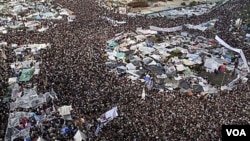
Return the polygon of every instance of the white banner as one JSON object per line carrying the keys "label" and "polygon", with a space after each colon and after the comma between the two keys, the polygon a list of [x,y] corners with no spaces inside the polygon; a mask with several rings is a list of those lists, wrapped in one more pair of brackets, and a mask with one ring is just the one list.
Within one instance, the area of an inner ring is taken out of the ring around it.
{"label": "white banner", "polygon": [[70,115],[70,111],[72,110],[72,106],[71,105],[69,106],[63,106],[59,108],[58,109],[59,113],[60,111],[60,115],[64,116],[65,115]]}
{"label": "white banner", "polygon": [[182,30],[183,27],[182,26],[178,26],[169,28],[162,28],[154,26],[150,26],[150,29],[155,31],[168,32],[174,32]]}
{"label": "white banner", "polygon": [[240,75],[238,75],[236,79],[235,79],[227,85],[229,86],[227,87],[231,87],[235,85],[235,83],[239,81],[240,79]]}
{"label": "white banner", "polygon": [[157,34],[157,31],[151,30],[152,29],[148,30],[144,30],[141,28],[137,28],[136,31],[137,33],[146,35],[147,34]]}
{"label": "white banner", "polygon": [[102,16],[101,18],[108,21],[109,22],[115,25],[116,24],[125,24],[127,22],[123,21],[120,21],[114,20],[108,17]]}
{"label": "white banner", "polygon": [[186,24],[185,26],[190,29],[192,29],[199,30],[204,32],[207,28],[208,27],[204,27],[201,25],[196,25]]}
{"label": "white banner", "polygon": [[118,116],[117,109],[118,111],[117,107],[113,107],[113,108],[105,113],[106,114],[101,115],[101,117],[96,120],[101,121],[99,122],[104,123],[104,125],[105,125],[116,117]]}
{"label": "white banner", "polygon": [[196,25],[186,24],[185,26],[190,29],[192,29],[199,30],[203,32],[208,29],[211,29],[213,26],[214,28],[214,26],[217,21],[217,19],[213,19],[213,20],[203,23],[199,24],[200,25]]}

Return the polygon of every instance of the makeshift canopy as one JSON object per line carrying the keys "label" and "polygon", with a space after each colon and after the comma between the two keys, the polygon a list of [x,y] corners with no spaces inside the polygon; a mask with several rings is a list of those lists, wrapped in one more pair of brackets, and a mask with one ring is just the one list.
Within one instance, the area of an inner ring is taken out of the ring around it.
{"label": "makeshift canopy", "polygon": [[234,48],[229,45],[225,42],[219,37],[216,35],[215,39],[222,45],[227,48],[236,52],[240,54],[242,59],[244,63],[244,67],[248,70],[249,73],[250,71],[250,70],[245,56],[242,50],[243,49]]}
{"label": "makeshift canopy", "polygon": [[17,82],[17,77],[11,77],[13,78],[9,78],[8,83],[8,84],[12,84]]}
{"label": "makeshift canopy", "polygon": [[10,101],[10,97],[4,97],[2,101],[2,103],[6,103]]}
{"label": "makeshift canopy", "polygon": [[117,52],[116,57],[120,59],[124,59],[124,58],[126,54],[122,52]]}
{"label": "makeshift canopy", "polygon": [[34,72],[34,69],[32,68],[30,69],[23,69],[22,72],[21,77],[20,75],[19,81],[29,81],[31,79]]}
{"label": "makeshift canopy", "polygon": [[110,47],[115,47],[119,45],[117,42],[113,41],[109,41],[108,43],[107,41],[107,45]]}
{"label": "makeshift canopy", "polygon": [[190,88],[190,87],[189,83],[185,80],[180,80],[179,85],[179,87],[185,89],[186,90]]}
{"label": "makeshift canopy", "polygon": [[206,59],[204,65],[205,67],[209,69],[213,72],[215,70],[217,70],[220,64],[215,61],[214,59],[210,58],[208,59]]}

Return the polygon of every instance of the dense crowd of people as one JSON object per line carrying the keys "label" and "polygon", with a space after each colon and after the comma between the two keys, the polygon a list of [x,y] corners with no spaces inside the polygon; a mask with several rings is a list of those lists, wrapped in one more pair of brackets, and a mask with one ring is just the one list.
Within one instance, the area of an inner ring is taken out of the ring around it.
{"label": "dense crowd of people", "polygon": [[[132,31],[139,27],[147,28],[151,25],[162,27],[172,27],[185,24],[198,24],[216,18],[220,19],[215,26],[215,30],[203,32],[185,29],[190,33],[196,35],[201,35],[208,38],[214,38],[216,34],[223,38],[226,42],[235,47],[243,49],[246,56],[249,60],[249,46],[243,44],[243,40],[230,32],[229,27],[231,20],[237,19],[240,15],[240,10],[249,4],[249,0],[232,0],[209,13],[199,16],[194,16],[189,18],[183,17],[172,20],[166,20],[166,18],[156,18],[152,19],[144,17],[129,17],[115,13],[97,5],[93,0],[86,0],[82,1],[78,0],[71,1],[65,0],[56,0],[54,1],[74,11],[77,16],[76,20],[70,23],[66,21],[53,21],[54,25],[47,31],[43,33],[33,31],[25,32],[27,31],[20,32],[12,31],[5,35],[0,35],[0,39],[9,43],[23,44],[32,43],[51,43],[51,48],[41,52],[39,57],[35,60],[42,60],[41,69],[40,74],[32,78],[31,82],[37,85],[37,89],[39,93],[45,93],[53,88],[58,95],[58,100],[45,104],[40,108],[34,111],[40,111],[49,107],[53,104],[57,107],[71,104],[73,109],[71,114],[73,119],[84,118],[86,122],[81,126],[77,126],[68,121],[66,124],[71,126],[72,130],[77,129],[85,130],[89,140],[133,140],[137,141],[156,140],[218,140],[221,136],[220,130],[222,124],[249,124],[249,106],[248,106],[250,87],[246,84],[240,84],[232,91],[223,92],[203,97],[197,96],[189,96],[177,91],[171,92],[160,92],[153,90],[147,92],[146,100],[141,100],[141,95],[143,86],[132,82],[124,77],[118,77],[108,70],[105,64],[105,55],[103,57],[106,41],[113,37],[116,33]],[[63,136],[60,131],[64,122],[60,120],[46,122],[42,128],[31,129],[31,138],[34,139],[41,136],[46,140],[57,140],[64,141],[73,139],[73,132]],[[16,57],[12,49],[5,47],[6,60],[1,60],[0,70],[0,94],[1,98],[6,94],[8,83],[8,78],[13,76],[13,70],[11,70],[9,64],[15,61]],[[115,106],[118,106],[118,112],[119,116],[103,128],[97,137],[94,134],[99,116]],[[0,103],[1,120],[0,137],[4,138],[9,115],[8,103]],[[125,21],[128,23],[118,26],[114,26],[101,18],[103,15],[119,21]]]}

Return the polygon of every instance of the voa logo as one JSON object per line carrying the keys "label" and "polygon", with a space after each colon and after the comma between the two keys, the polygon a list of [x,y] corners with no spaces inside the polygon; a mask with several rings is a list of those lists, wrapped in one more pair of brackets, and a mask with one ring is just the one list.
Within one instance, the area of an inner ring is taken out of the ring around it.
{"label": "voa logo", "polygon": [[238,130],[240,129],[226,129],[227,135],[229,136],[233,135],[231,136],[246,136],[246,133],[244,129]]}

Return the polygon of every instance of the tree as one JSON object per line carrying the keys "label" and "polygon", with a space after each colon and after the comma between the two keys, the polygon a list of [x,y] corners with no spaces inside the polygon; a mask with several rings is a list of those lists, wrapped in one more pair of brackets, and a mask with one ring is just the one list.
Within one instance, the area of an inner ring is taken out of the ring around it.
{"label": "tree", "polygon": [[195,1],[191,1],[193,2],[190,2],[189,6],[192,7],[192,6],[196,6],[198,3]]}
{"label": "tree", "polygon": [[186,3],[184,2],[181,3],[182,6],[186,6]]}

